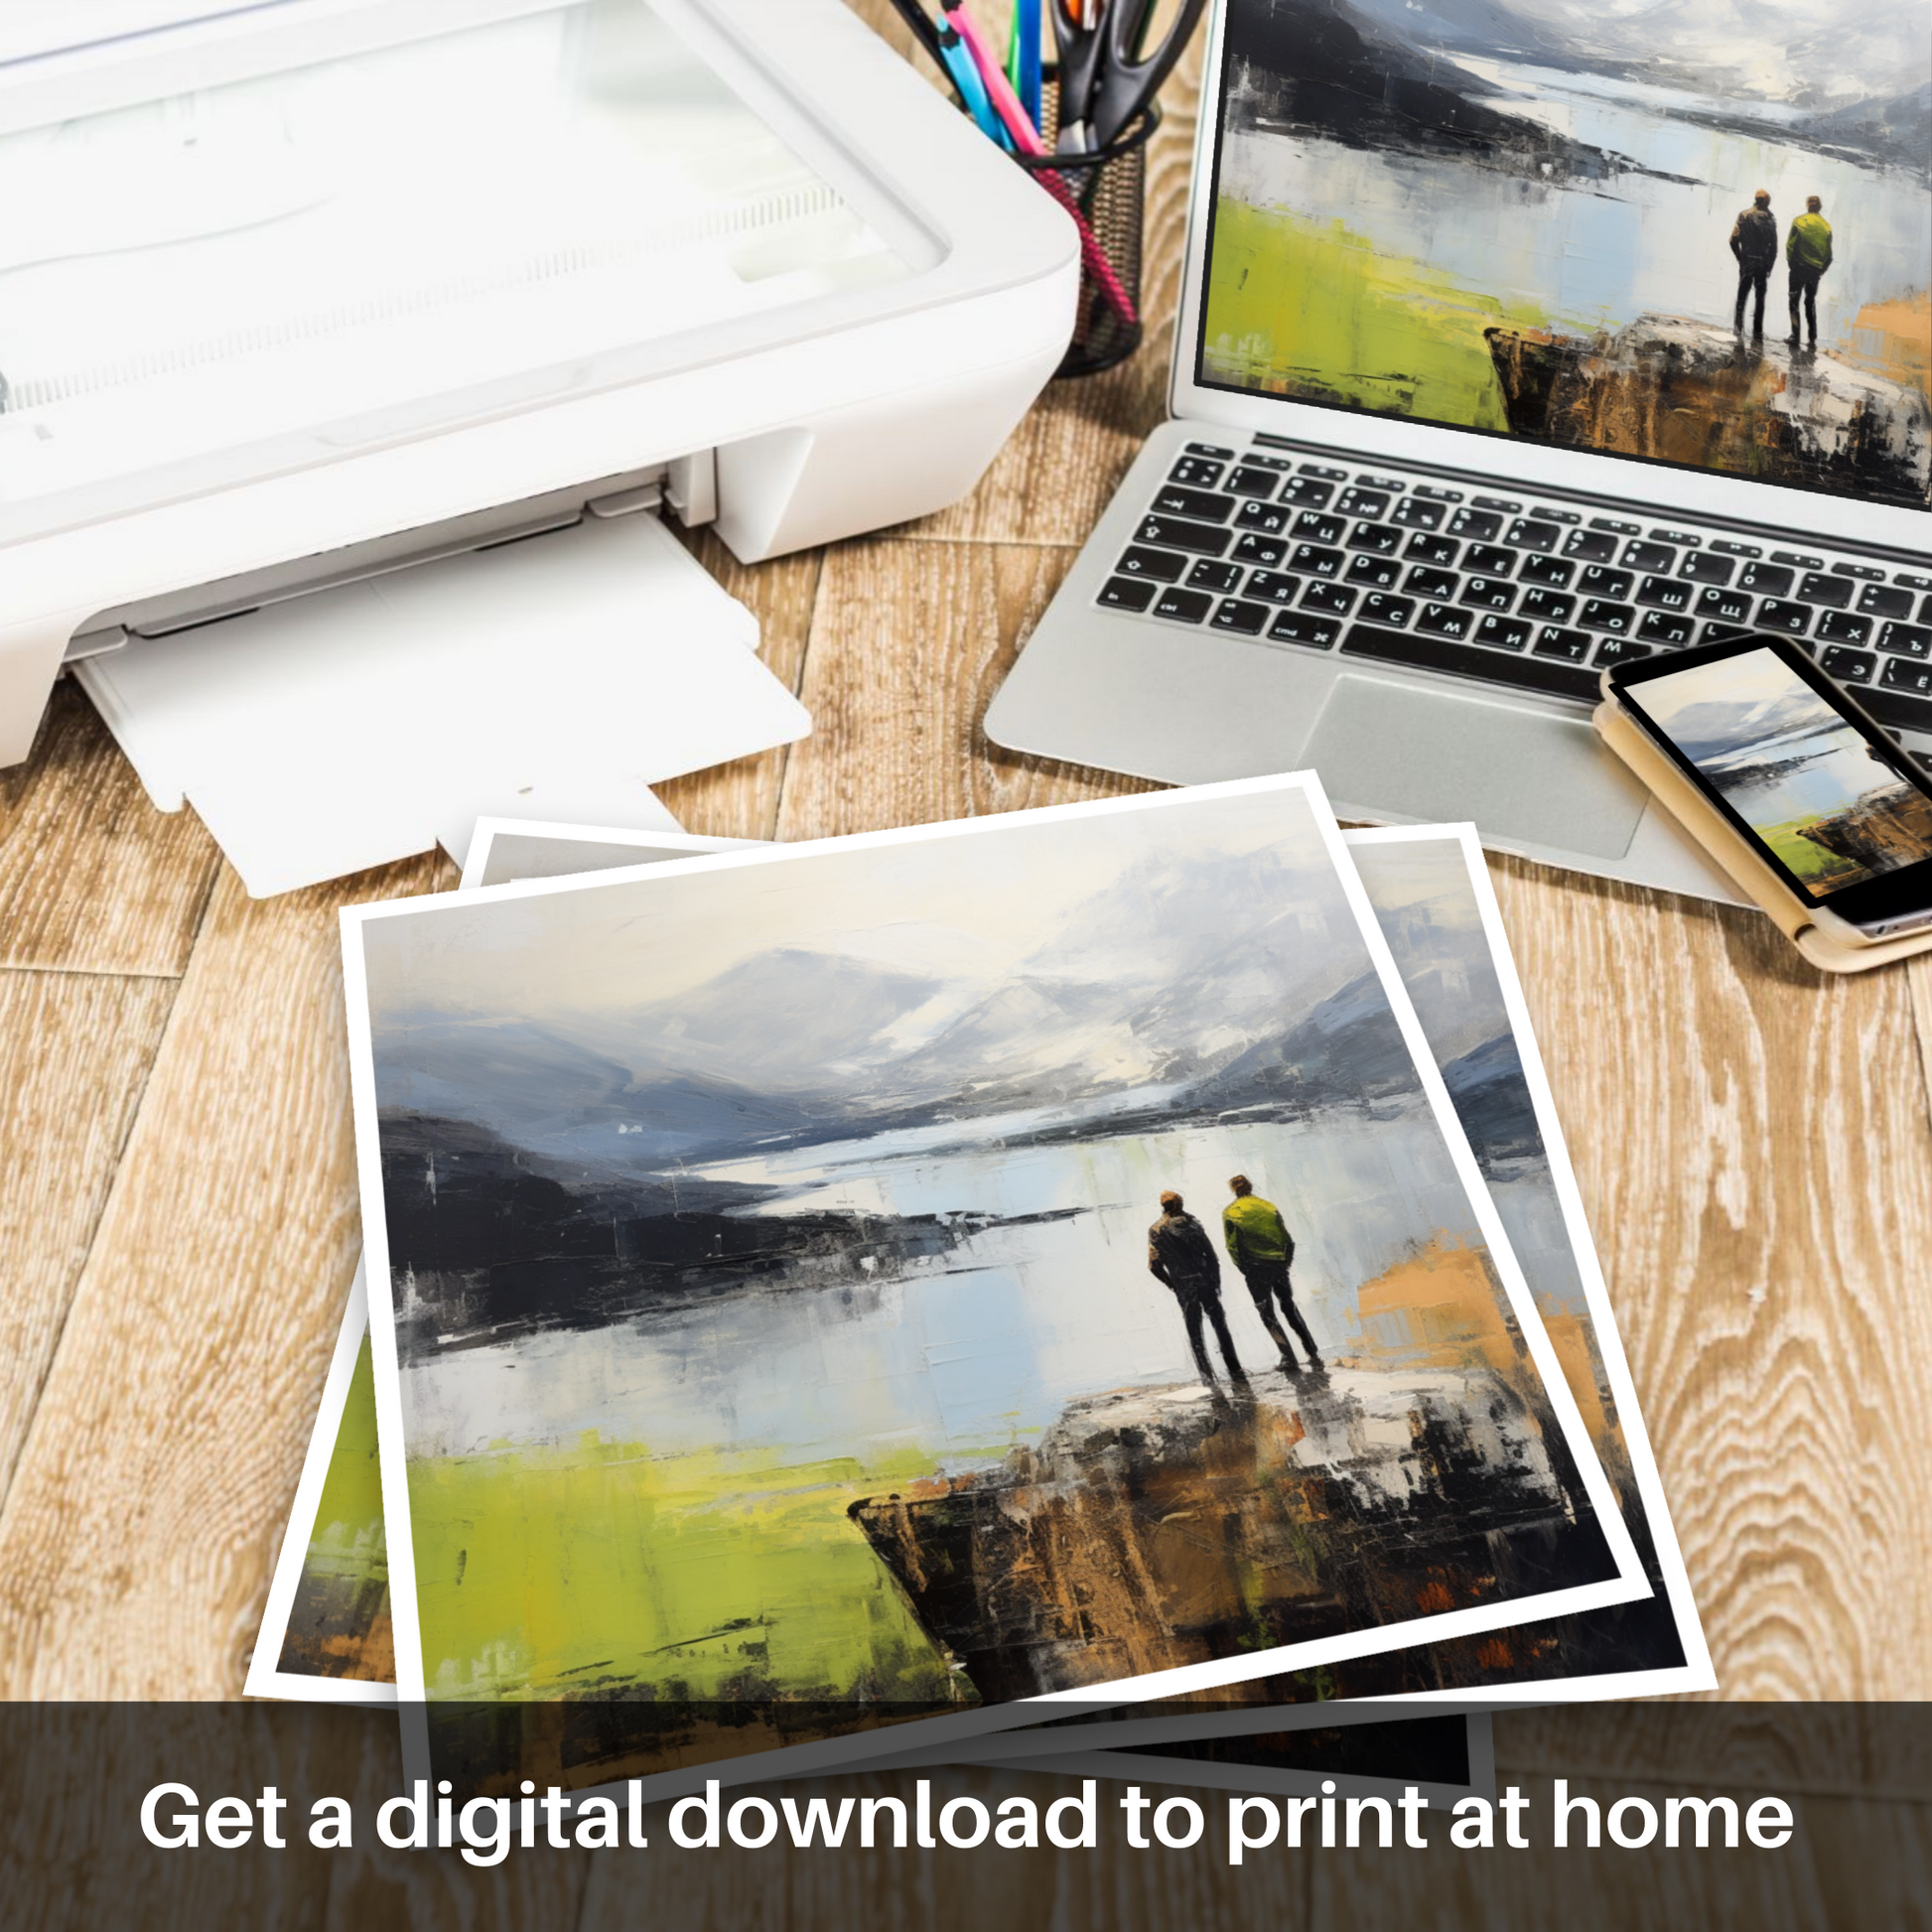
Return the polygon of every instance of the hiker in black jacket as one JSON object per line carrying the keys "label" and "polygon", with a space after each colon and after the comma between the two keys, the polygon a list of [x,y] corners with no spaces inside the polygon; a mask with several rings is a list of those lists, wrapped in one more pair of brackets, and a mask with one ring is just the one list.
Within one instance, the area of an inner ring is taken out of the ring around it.
{"label": "hiker in black jacket", "polygon": [[1738,266],[1739,276],[1733,328],[1741,334],[1747,294],[1755,293],[1753,336],[1762,338],[1767,281],[1778,254],[1779,239],[1777,219],[1770,210],[1770,192],[1760,189],[1754,195],[1752,207],[1739,212],[1727,242]]}
{"label": "hiker in black jacket", "polygon": [[1149,1269],[1175,1296],[1185,1320],[1189,1343],[1201,1377],[1211,1388],[1217,1386],[1204,1344],[1203,1319],[1212,1324],[1229,1377],[1235,1384],[1245,1386],[1249,1381],[1238,1359],[1220,1302],[1220,1262],[1199,1220],[1185,1212],[1182,1197],[1170,1189],[1160,1196],[1163,1214],[1149,1229]]}

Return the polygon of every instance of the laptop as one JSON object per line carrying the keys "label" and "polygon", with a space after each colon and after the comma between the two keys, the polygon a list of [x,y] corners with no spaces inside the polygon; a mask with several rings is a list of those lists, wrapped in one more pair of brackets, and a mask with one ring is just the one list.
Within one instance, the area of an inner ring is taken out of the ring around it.
{"label": "laptop", "polygon": [[1744,39],[1725,0],[1588,10],[1522,0],[1223,0],[1211,20],[1168,421],[1151,436],[987,713],[988,737],[1013,750],[1182,784],[1314,766],[1342,818],[1382,823],[1472,819],[1489,847],[1622,881],[1743,902],[1595,738],[1588,720],[1606,664],[1749,628],[1798,637],[1910,752],[1932,766],[1932,213],[1925,87],[1932,78],[1932,5],[1863,7],[1833,26],[1829,61],[1797,5],[1774,0]]}

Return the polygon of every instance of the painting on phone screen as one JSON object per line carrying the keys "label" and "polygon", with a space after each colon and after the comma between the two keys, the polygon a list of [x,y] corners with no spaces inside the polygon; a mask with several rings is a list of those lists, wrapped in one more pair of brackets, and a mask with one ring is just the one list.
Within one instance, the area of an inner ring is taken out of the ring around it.
{"label": "painting on phone screen", "polygon": [[1757,649],[1646,681],[1639,690],[1641,704],[1658,727],[1788,870],[1815,893],[1828,894],[1932,858],[1932,799],[1908,782],[1892,764],[1770,649]]}

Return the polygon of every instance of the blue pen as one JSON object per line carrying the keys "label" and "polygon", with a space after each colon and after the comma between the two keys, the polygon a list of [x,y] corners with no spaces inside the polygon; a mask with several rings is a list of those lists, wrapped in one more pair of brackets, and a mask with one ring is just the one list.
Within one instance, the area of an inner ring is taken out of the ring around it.
{"label": "blue pen", "polygon": [[938,30],[939,54],[947,72],[966,107],[983,132],[1006,148],[1011,148],[1010,138],[992,103],[971,53],[964,45],[956,29],[949,24],[941,24]]}
{"label": "blue pen", "polygon": [[1035,129],[1041,124],[1041,0],[1015,0],[1014,27],[1018,57],[1012,82],[1023,107]]}

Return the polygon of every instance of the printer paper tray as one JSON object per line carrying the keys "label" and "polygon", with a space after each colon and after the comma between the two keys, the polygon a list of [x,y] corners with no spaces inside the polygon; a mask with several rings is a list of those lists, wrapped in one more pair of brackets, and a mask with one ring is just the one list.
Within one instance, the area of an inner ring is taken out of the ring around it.
{"label": "printer paper tray", "polygon": [[605,519],[364,580],[85,659],[72,667],[163,810],[193,803],[255,897],[293,890],[444,845],[461,862],[477,816],[490,814],[648,828],[665,822],[650,783],[795,740],[810,730],[807,712],[755,655],[759,626],[650,514]]}

